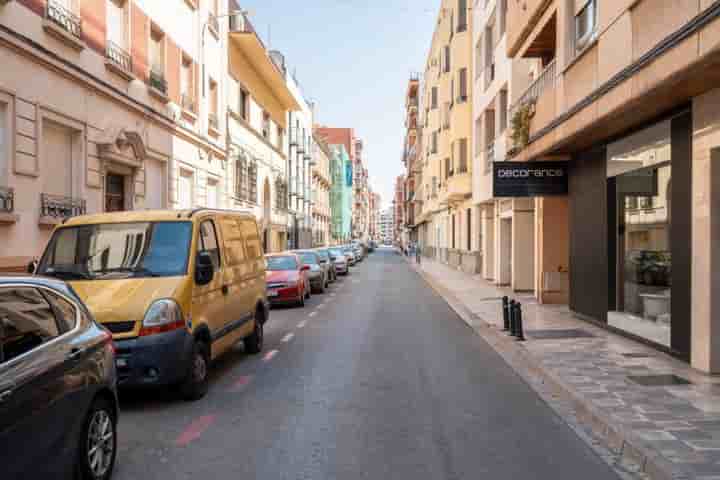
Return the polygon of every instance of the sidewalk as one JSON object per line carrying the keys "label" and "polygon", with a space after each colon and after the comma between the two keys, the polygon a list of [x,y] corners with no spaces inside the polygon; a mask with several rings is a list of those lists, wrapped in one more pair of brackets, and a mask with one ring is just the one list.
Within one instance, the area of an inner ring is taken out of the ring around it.
{"label": "sidewalk", "polygon": [[[575,318],[566,306],[539,305],[530,294],[518,294],[493,286],[478,276],[469,275],[423,257],[420,269],[412,260],[411,264],[476,332],[487,341],[520,373],[527,372],[571,403],[574,416],[625,463],[634,464],[651,479],[686,479],[720,480],[720,379],[697,372],[684,363],[644,345]],[[526,342],[517,342],[502,332],[502,315],[500,299],[504,294],[522,303]],[[642,386],[629,378],[650,375],[675,375],[691,383],[669,386]],[[562,339],[544,338],[568,329],[571,338]]]}

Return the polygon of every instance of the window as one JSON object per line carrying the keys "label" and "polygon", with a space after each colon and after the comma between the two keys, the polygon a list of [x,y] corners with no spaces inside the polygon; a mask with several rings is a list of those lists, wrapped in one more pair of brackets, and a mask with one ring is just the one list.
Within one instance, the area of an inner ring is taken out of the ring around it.
{"label": "window", "polygon": [[282,150],[283,149],[284,141],[284,130],[281,126],[277,126],[277,145],[278,149]]}
{"label": "window", "polygon": [[188,56],[183,55],[181,67],[180,84],[181,102],[184,109],[188,111],[195,112],[194,84],[193,79],[193,66],[192,61]]}
{"label": "window", "polygon": [[219,130],[218,105],[218,86],[217,82],[210,78],[209,83],[209,127],[215,130]]}
{"label": "window", "polygon": [[472,250],[471,241],[472,240],[471,233],[472,228],[471,219],[472,218],[471,214],[471,210],[469,207],[466,211],[466,247],[467,251],[471,251]]}
{"label": "window", "polygon": [[127,50],[126,22],[125,5],[125,0],[107,0],[106,10],[107,32],[107,39],[110,44],[120,49]]}
{"label": "window", "polygon": [[444,176],[446,179],[453,174],[451,172],[451,167],[450,158],[448,157],[444,159],[444,171],[445,175]]}
{"label": "window", "polygon": [[52,309],[50,305],[39,291],[33,288],[6,288],[0,290],[0,364],[10,361],[22,355],[59,336],[60,331]]}
{"label": "window", "polygon": [[212,260],[213,266],[216,271],[220,269],[221,263],[220,251],[215,228],[213,221],[207,220],[200,224],[198,243],[198,252],[206,252],[210,254]]}
{"label": "window", "polygon": [[178,209],[189,209],[193,207],[193,188],[194,176],[191,171],[181,170],[178,181]]}
{"label": "window", "polygon": [[444,54],[443,71],[448,74],[451,70],[451,60],[450,47],[451,46],[447,45],[444,48]]}
{"label": "window", "polygon": [[247,177],[247,159],[245,155],[241,153],[237,157],[235,161],[235,196],[241,200],[248,200]]}
{"label": "window", "polygon": [[467,30],[467,0],[458,0],[458,13],[457,32],[463,32]]}
{"label": "window", "polygon": [[155,28],[151,29],[150,47],[150,64],[151,70],[157,74],[164,76],[165,55],[164,46],[164,34],[159,30]]}
{"label": "window", "polygon": [[249,121],[249,94],[246,90],[241,87],[240,90],[238,111],[242,119]]}
{"label": "window", "polygon": [[475,121],[475,133],[474,131],[475,139],[475,157],[479,156],[482,150],[482,118],[478,117]]}
{"label": "window", "polygon": [[575,37],[576,51],[580,51],[586,47],[594,37],[597,25],[597,0],[588,0],[582,8],[576,13],[575,20]]}
{"label": "window", "polygon": [[460,69],[458,74],[459,82],[458,103],[463,103],[467,101],[468,97],[467,71],[467,68]]}
{"label": "window", "polygon": [[483,43],[483,37],[481,34],[475,46],[475,74],[476,72],[475,78],[478,79],[483,70],[483,57],[482,55],[483,51],[482,47]]}
{"label": "window", "polygon": [[438,107],[438,87],[434,86],[431,90],[431,108],[433,109],[437,109]]}
{"label": "window", "polygon": [[206,206],[209,208],[218,208],[219,202],[219,193],[218,184],[217,180],[212,179],[208,179],[206,189]]}
{"label": "window", "polygon": [[463,138],[457,141],[458,149],[458,173],[466,173],[468,170],[467,140],[467,138]]}
{"label": "window", "polygon": [[248,172],[248,200],[253,203],[257,203],[257,163],[254,159],[249,165]]}
{"label": "window", "polygon": [[244,261],[246,257],[243,245],[242,236],[239,223],[235,218],[225,218],[221,220],[221,226],[224,242],[227,261],[229,266],[234,266],[238,265]]}
{"label": "window", "polygon": [[504,35],[506,31],[507,13],[507,9],[506,0],[498,0],[498,13],[499,39]]}
{"label": "window", "polygon": [[63,333],[67,332],[75,328],[77,321],[77,309],[72,303],[60,296],[45,290],[44,295],[56,311],[59,329]]}
{"label": "window", "polygon": [[507,127],[508,107],[508,94],[507,89],[501,89],[499,96],[499,132],[505,131]]}
{"label": "window", "polygon": [[432,133],[431,142],[431,153],[435,154],[438,150],[438,144],[437,131],[433,131]]}
{"label": "window", "polygon": [[243,237],[244,235],[248,258],[253,259],[257,259],[263,257],[263,252],[259,235],[256,223],[250,220],[240,220],[240,226]]}
{"label": "window", "polygon": [[264,111],[263,114],[262,131],[262,135],[265,139],[269,139],[270,135],[270,116],[268,113]]}
{"label": "window", "polygon": [[451,217],[451,235],[452,233],[451,241],[452,249],[456,249],[456,215],[453,214]]}

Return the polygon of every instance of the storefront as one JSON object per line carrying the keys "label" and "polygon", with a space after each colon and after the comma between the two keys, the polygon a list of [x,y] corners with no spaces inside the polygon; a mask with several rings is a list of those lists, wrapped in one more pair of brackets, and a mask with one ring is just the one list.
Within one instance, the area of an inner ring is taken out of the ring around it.
{"label": "storefront", "polygon": [[692,194],[692,114],[689,106],[623,136],[572,156],[569,174],[569,216],[570,308],[584,318],[667,351],[686,360],[690,359],[691,332]]}

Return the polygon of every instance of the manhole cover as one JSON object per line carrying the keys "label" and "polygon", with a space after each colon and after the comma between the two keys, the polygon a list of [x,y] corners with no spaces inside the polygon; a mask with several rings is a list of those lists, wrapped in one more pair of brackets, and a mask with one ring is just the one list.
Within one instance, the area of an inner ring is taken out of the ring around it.
{"label": "manhole cover", "polygon": [[640,385],[647,386],[662,386],[685,385],[689,385],[692,383],[685,379],[672,374],[656,374],[654,375],[648,375],[628,376],[627,378],[631,381]]}
{"label": "manhole cover", "polygon": [[622,353],[621,355],[628,358],[647,358],[651,357],[651,355],[646,353],[638,352],[628,352],[626,353]]}
{"label": "manhole cover", "polygon": [[535,339],[562,339],[585,338],[594,338],[595,336],[589,332],[581,329],[550,329],[548,330],[532,330],[527,332],[527,335]]}

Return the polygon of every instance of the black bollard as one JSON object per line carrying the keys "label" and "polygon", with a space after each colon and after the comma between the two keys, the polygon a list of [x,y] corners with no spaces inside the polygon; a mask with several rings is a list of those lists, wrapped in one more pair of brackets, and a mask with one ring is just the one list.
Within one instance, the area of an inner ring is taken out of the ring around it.
{"label": "black bollard", "polygon": [[521,305],[518,301],[515,305],[516,311],[515,319],[516,327],[515,332],[517,341],[525,341],[522,322],[522,314]]}
{"label": "black bollard", "polygon": [[515,336],[515,328],[516,330],[515,322],[515,305],[516,303],[514,299],[510,300],[508,309],[509,317],[509,335],[514,336]]}
{"label": "black bollard", "polygon": [[510,322],[509,305],[509,301],[507,296],[503,296],[502,299],[503,321],[503,331],[510,331]]}

